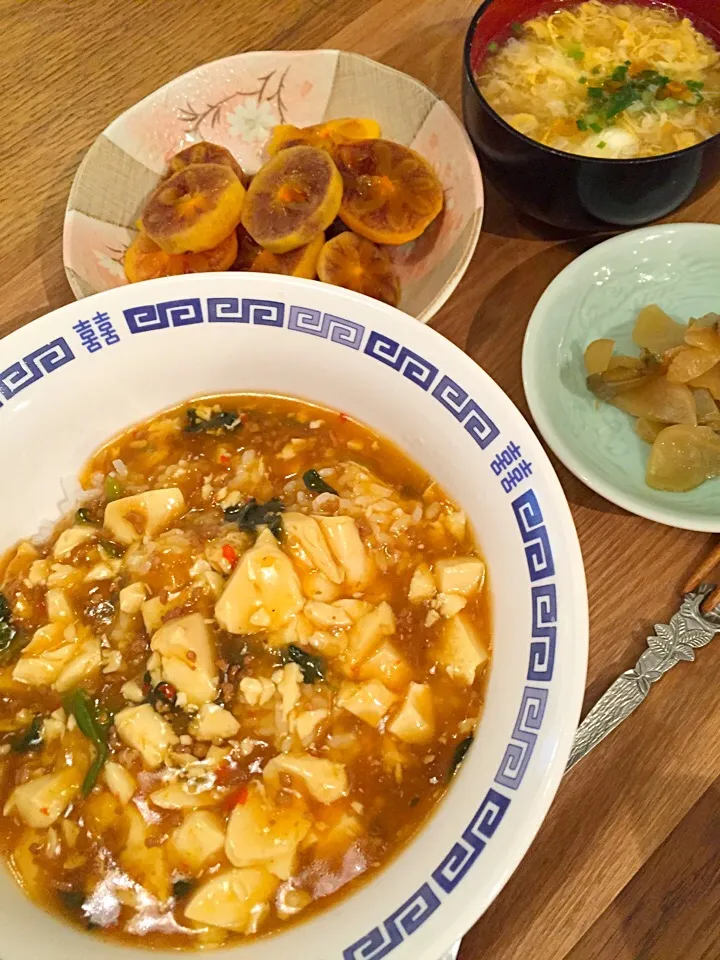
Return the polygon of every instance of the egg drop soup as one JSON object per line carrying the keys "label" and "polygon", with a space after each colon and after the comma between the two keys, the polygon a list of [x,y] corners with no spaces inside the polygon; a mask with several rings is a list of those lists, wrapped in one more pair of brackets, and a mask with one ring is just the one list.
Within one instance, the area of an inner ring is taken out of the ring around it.
{"label": "egg drop soup", "polygon": [[489,44],[476,76],[480,92],[495,111],[517,131],[549,147],[569,153],[598,158],[617,159],[657,156],[697,145],[720,132],[720,53],[712,40],[687,19],[666,6],[647,6],[591,0],[512,25],[509,38]]}

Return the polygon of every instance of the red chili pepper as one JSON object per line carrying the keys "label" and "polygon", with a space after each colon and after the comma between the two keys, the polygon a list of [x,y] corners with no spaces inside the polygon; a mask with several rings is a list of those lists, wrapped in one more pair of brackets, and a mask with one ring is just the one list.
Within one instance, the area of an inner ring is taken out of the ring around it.
{"label": "red chili pepper", "polygon": [[231,457],[229,454],[222,452],[219,457],[219,462],[224,465],[230,463]]}
{"label": "red chili pepper", "polygon": [[245,805],[248,799],[249,792],[247,786],[244,785],[229,794],[224,803],[224,806],[228,809],[232,810],[237,806]]}
{"label": "red chili pepper", "polygon": [[238,563],[238,555],[236,550],[229,544],[224,544],[222,550],[222,557],[233,567]]}
{"label": "red chili pepper", "polygon": [[174,704],[177,697],[177,691],[174,685],[162,680],[155,686],[155,695],[169,704]]}
{"label": "red chili pepper", "polygon": [[341,412],[339,415],[339,418],[341,422],[345,422],[349,420],[349,415],[346,414]]}
{"label": "red chili pepper", "polygon": [[228,760],[223,760],[216,769],[215,774],[215,782],[219,785],[223,785],[227,783],[230,778],[233,768],[231,764]]}

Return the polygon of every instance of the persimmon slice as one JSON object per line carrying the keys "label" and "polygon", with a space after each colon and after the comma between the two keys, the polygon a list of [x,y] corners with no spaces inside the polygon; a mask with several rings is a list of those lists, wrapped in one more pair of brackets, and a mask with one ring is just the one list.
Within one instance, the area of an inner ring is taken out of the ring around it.
{"label": "persimmon slice", "polygon": [[189,145],[171,158],[163,179],[167,178],[191,165],[198,164],[212,163],[227,166],[234,172],[242,184],[246,187],[249,179],[230,151],[223,146],[206,141],[203,141]]}
{"label": "persimmon slice", "polygon": [[325,237],[322,232],[308,244],[304,246],[283,254],[274,254],[267,250],[261,250],[250,269],[253,272],[281,274],[312,279],[316,279],[318,258],[325,243]]}
{"label": "persimmon slice", "polygon": [[132,283],[155,278],[190,273],[199,273],[229,270],[237,257],[238,243],[234,232],[216,247],[200,253],[176,254],[168,254],[141,230],[126,251],[124,259],[124,268],[127,279]]}
{"label": "persimmon slice", "polygon": [[249,271],[260,253],[262,249],[247,232],[243,226],[239,224],[236,231],[237,245],[238,243],[236,258],[231,269],[237,271]]}
{"label": "persimmon slice", "polygon": [[356,291],[394,306],[398,305],[400,298],[400,283],[387,254],[372,242],[351,232],[344,232],[328,241],[321,250],[317,266],[318,276],[322,281]]}
{"label": "persimmon slice", "polygon": [[141,218],[143,230],[167,253],[174,254],[205,251],[217,246],[234,231],[239,221],[245,198],[245,189],[235,173],[229,166],[211,163],[190,165],[160,183],[147,202]]}
{"label": "persimmon slice", "polygon": [[305,127],[298,127],[287,123],[274,128],[266,149],[269,156],[273,156],[280,151],[289,147],[304,144],[331,152],[337,144],[354,140],[379,138],[380,134],[380,126],[375,120],[366,118],[341,118]]}
{"label": "persimmon slice", "polygon": [[160,248],[142,229],[136,236],[125,252],[123,263],[126,277],[130,283],[167,276],[179,275],[183,273],[182,257],[178,255],[170,255]]}
{"label": "persimmon slice", "polygon": [[181,256],[184,262],[184,273],[199,273],[225,271],[231,268],[236,259],[238,248],[238,239],[234,231],[216,246],[208,250],[192,253],[187,253]]}
{"label": "persimmon slice", "polygon": [[317,263],[320,252],[325,242],[325,237],[322,232],[308,244],[283,254],[275,254],[260,247],[247,233],[241,225],[237,231],[238,249],[232,270],[279,274],[315,279],[317,275]]}
{"label": "persimmon slice", "polygon": [[309,146],[294,146],[282,151],[265,164],[251,181],[242,213],[242,225],[258,244],[273,253],[282,254],[308,244],[331,224],[339,211],[342,194],[342,180],[334,163],[326,152]]}
{"label": "persimmon slice", "polygon": [[337,145],[333,155],[343,180],[343,197],[339,215],[349,228],[361,236],[379,243],[395,245],[405,243],[419,237],[441,211],[444,203],[443,186],[430,165],[420,154],[408,147],[383,139],[368,139]]}

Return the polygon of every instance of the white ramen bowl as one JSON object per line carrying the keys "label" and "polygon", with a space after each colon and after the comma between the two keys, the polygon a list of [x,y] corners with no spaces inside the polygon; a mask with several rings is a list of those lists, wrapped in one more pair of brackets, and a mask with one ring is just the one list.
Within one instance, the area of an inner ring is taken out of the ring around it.
{"label": "white ramen bowl", "polygon": [[[351,414],[391,439],[442,484],[467,511],[489,567],[494,648],[485,709],[473,745],[448,794],[413,841],[375,877],[329,909],[277,935],[229,950],[253,960],[381,960],[435,960],[483,913],[516,868],[542,822],[562,777],[577,723],[585,681],[588,633],[587,601],[581,555],[570,512],[555,473],[531,429],[499,387],[459,349],[432,330],[384,304],[318,282],[266,275],[215,274],[169,278],[114,289],[59,309],[0,340],[0,424],[4,470],[0,471],[1,545],[7,547],[58,516],[66,478],[75,476],[92,450],[122,428],[194,395],[240,391],[263,391],[298,396]],[[128,957],[134,949],[93,938],[35,907],[4,871],[0,870],[0,928],[3,932],[3,960],[61,960],[90,953],[99,960]]]}

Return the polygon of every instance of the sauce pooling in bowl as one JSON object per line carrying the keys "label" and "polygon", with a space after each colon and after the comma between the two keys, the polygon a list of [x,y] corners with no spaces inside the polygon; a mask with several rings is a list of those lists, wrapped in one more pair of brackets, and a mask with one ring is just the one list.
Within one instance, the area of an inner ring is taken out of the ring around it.
{"label": "sauce pooling in bowl", "polygon": [[503,44],[491,43],[477,73],[478,86],[485,99],[503,119],[523,134],[552,148],[574,154],[609,159],[657,156],[690,147],[720,133],[720,50],[693,23],[670,8],[592,0],[512,25],[511,35]]}
{"label": "sauce pooling in bowl", "polygon": [[220,945],[283,927],[332,900],[380,867],[409,839],[442,796],[470,744],[482,703],[491,640],[484,564],[463,511],[426,475],[388,442],[341,414],[277,397],[237,395],[186,404],[135,427],[96,453],[84,473],[87,500],[40,544],[21,543],[0,569],[0,792],[0,847],[29,896],[73,922],[136,945],[186,948]]}

